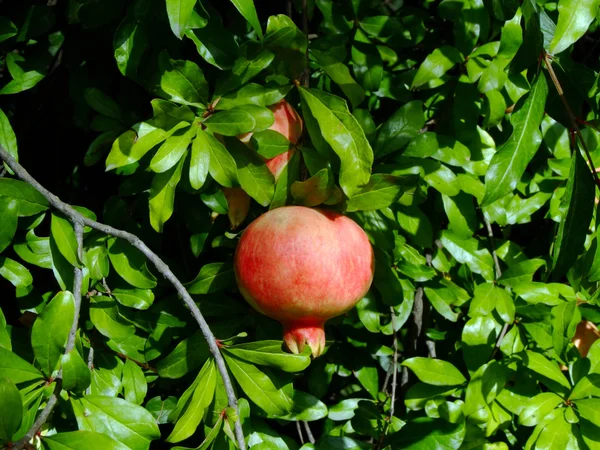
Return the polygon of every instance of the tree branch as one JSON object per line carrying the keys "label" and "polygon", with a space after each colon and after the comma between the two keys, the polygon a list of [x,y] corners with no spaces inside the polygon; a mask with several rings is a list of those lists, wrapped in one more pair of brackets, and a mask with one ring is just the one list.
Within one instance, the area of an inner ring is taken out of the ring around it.
{"label": "tree branch", "polygon": [[[26,434],[21,440],[14,444],[13,449],[20,450],[26,446],[41,428],[48,419],[53,410],[56,405],[58,397],[62,389],[62,367],[61,367],[56,378],[56,386],[42,412]],[[81,287],[83,279],[83,274],[82,269],[78,267],[74,267],[74,280],[72,292],[73,293],[75,306],[74,311],[74,316],[68,337],[64,352],[65,356],[74,350],[76,336],[80,314],[81,304]],[[77,244],[77,256],[81,262],[83,255],[83,226],[81,221],[71,217],[74,227]],[[0,152],[5,151],[0,145]],[[18,172],[11,166],[16,173]],[[5,157],[0,153],[3,158]]]}
{"label": "tree branch", "polygon": [[577,122],[577,118],[570,107],[564,93],[561,85],[552,67],[552,61],[548,53],[544,52],[543,56],[546,67],[553,83],[569,117],[572,129],[575,131],[580,141],[589,163],[597,187],[600,189],[600,180],[593,163],[593,161],[590,153]]}
{"label": "tree branch", "polygon": [[[222,356],[217,345],[217,341],[198,307],[183,285],[159,256],[155,253],[138,237],[131,233],[88,219],[46,189],[38,182],[0,145],[0,156],[19,178],[36,188],[56,210],[60,211],[75,223],[85,225],[109,235],[125,240],[143,253],[154,265],[159,272],[174,286],[195,319],[207,342],[210,351],[216,362],[226,390],[229,406],[238,411],[237,399],[234,390],[233,385]],[[240,450],[246,450],[246,444],[239,418],[235,423],[235,432]]]}

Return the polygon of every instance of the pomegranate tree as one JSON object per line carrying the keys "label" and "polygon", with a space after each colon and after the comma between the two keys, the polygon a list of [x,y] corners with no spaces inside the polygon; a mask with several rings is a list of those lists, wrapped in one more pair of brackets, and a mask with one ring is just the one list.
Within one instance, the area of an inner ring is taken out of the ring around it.
{"label": "pomegranate tree", "polygon": [[328,319],[342,314],[351,309],[369,290],[374,276],[374,254],[366,233],[351,219],[335,211],[297,206],[285,206],[265,213],[250,224],[241,236],[234,257],[235,274],[240,291],[248,303],[259,312],[279,321],[284,329],[283,338],[290,352],[301,353],[306,345],[310,346],[314,358],[323,353],[325,346],[324,324]]}

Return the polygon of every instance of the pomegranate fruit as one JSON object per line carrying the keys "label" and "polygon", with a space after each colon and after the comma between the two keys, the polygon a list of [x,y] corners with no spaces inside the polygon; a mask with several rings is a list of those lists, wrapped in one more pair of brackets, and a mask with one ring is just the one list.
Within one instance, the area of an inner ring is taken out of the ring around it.
{"label": "pomegranate fruit", "polygon": [[335,211],[297,206],[284,206],[265,213],[252,222],[242,234],[234,255],[234,271],[241,294],[250,305],[259,312],[280,322],[283,327],[283,339],[292,353],[301,353],[306,345],[310,346],[313,357],[318,357],[323,353],[325,346],[324,324],[329,319],[347,312],[369,291],[374,275],[374,253],[367,236],[363,229],[351,219]]}
{"label": "pomegranate fruit", "polygon": [[[268,107],[274,113],[274,124],[269,128],[282,134],[294,145],[297,143],[301,136],[303,129],[303,121],[292,106],[284,99]],[[244,221],[248,213],[250,205],[250,197],[240,188],[230,188],[222,187],[224,193],[228,203],[229,216],[231,228],[234,230]],[[295,147],[281,154],[269,159],[265,159],[266,165],[277,181],[279,176],[295,152]],[[240,140],[248,145],[251,137],[253,133],[246,133],[238,136]]]}
{"label": "pomegranate fruit", "polygon": [[[299,141],[303,131],[303,122],[301,118],[289,102],[283,99],[278,102],[268,107],[273,113],[274,117],[274,122],[269,129],[279,132],[283,135],[294,145]],[[288,162],[295,151],[295,147],[281,154],[266,160],[266,165],[277,180],[281,172]],[[253,133],[247,133],[237,136],[241,141],[248,144]]]}
{"label": "pomegranate fruit", "polygon": [[586,357],[589,350],[592,345],[600,336],[600,332],[596,326],[596,325],[591,322],[586,320],[582,320],[577,326],[575,334],[572,341],[575,346],[579,351],[582,357]]}

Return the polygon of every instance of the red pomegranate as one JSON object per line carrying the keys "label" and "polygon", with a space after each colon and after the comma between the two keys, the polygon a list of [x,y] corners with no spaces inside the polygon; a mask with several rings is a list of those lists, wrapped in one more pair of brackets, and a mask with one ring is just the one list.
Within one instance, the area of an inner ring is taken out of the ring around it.
{"label": "red pomegranate", "polygon": [[328,319],[342,314],[351,309],[369,290],[374,276],[374,254],[366,233],[351,219],[335,211],[297,206],[284,206],[265,213],[251,223],[243,233],[237,246],[234,258],[235,276],[242,295],[251,306],[261,313],[279,321],[283,325],[284,333],[283,338],[291,353],[301,353],[306,345],[310,346],[314,358],[323,353],[325,346],[324,324]]}

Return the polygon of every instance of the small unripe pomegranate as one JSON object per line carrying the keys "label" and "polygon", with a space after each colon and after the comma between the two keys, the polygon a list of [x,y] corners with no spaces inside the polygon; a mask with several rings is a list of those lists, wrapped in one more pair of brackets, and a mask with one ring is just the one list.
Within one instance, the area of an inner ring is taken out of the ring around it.
{"label": "small unripe pomegranate", "polygon": [[[274,122],[269,129],[276,131],[282,134],[294,145],[299,141],[303,131],[303,121],[291,104],[284,99],[268,107],[273,112],[274,118]],[[268,168],[277,180],[281,172],[295,152],[293,148],[273,158],[265,160]],[[248,144],[253,133],[247,133],[237,136],[241,141]]]}
{"label": "small unripe pomegranate", "polygon": [[577,326],[575,334],[572,341],[575,346],[579,351],[582,357],[586,357],[589,350],[592,345],[600,336],[600,332],[596,326],[596,325],[591,322],[586,320],[581,320]]}
{"label": "small unripe pomegranate", "polygon": [[[278,132],[284,135],[292,144],[296,144],[300,138],[303,130],[303,121],[292,106],[284,99],[268,107],[274,114],[274,122],[270,129]],[[231,227],[234,230],[244,221],[248,213],[250,206],[250,197],[240,188],[229,188],[223,187],[222,189],[228,202],[229,216]],[[265,159],[266,165],[277,181],[279,176],[295,152],[295,147],[285,152],[270,159]],[[248,144],[253,133],[247,133],[237,136],[241,141]]]}
{"label": "small unripe pomegranate", "polygon": [[301,353],[306,345],[310,346],[313,357],[318,357],[323,353],[325,346],[324,324],[329,319],[347,312],[368,292],[374,276],[374,256],[372,247],[364,230],[351,219],[335,211],[297,206],[284,206],[265,213],[252,222],[243,233],[237,246],[234,258],[234,271],[241,294],[252,307],[261,313],[280,322],[283,327],[283,338],[291,353]]}

